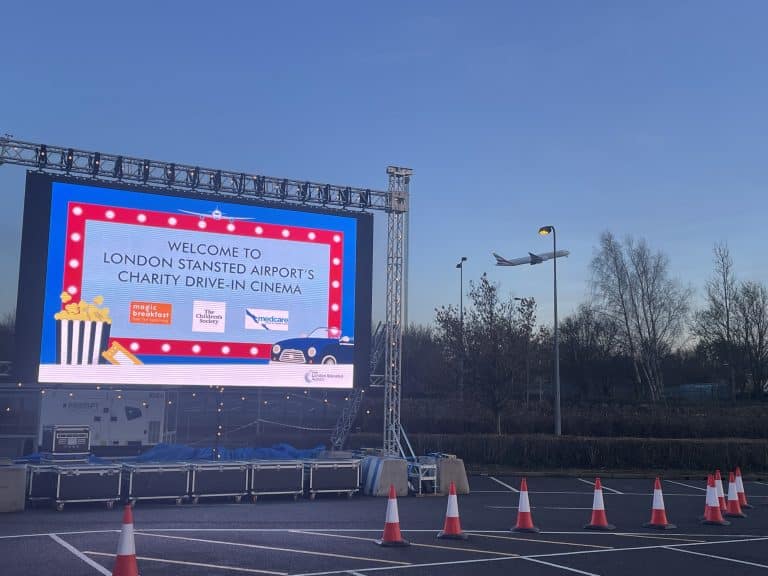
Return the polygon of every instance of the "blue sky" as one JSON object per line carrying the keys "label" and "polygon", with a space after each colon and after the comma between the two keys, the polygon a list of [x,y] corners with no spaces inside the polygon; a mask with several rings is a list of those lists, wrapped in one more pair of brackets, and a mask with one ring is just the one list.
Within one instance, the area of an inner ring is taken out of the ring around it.
{"label": "blue sky", "polygon": [[[554,224],[558,231],[558,245],[573,254],[558,263],[561,317],[588,297],[589,263],[602,230],[641,237],[670,256],[672,273],[701,293],[712,266],[712,245],[727,240],[740,278],[767,281],[768,269],[763,245],[768,204],[768,36],[768,3],[757,1],[514,1],[324,1],[245,2],[15,2],[4,5],[1,26],[5,55],[0,72],[0,131],[25,140],[281,176],[385,189],[388,163],[414,168],[410,224],[409,316],[412,322],[431,323],[437,306],[459,302],[459,275],[454,264],[465,255],[465,285],[485,272],[508,294],[537,297],[542,321],[552,320],[552,264],[505,269],[493,267],[492,250],[512,257],[551,249],[551,242],[536,235],[539,225]],[[25,173],[20,167],[1,166],[0,247],[0,314],[14,308]],[[385,217],[376,216],[374,315],[381,318],[384,305]]]}

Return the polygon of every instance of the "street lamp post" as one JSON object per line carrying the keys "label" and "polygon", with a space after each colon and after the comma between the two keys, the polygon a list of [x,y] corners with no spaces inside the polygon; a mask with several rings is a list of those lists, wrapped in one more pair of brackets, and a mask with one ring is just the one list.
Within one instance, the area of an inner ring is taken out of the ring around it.
{"label": "street lamp post", "polygon": [[456,264],[456,268],[460,270],[460,323],[463,328],[463,263],[467,261],[467,257],[462,256],[460,262]]}
{"label": "street lamp post", "polygon": [[464,346],[463,323],[463,264],[467,261],[467,257],[462,256],[459,262],[456,266],[460,271],[460,330],[461,346],[459,364],[459,390],[460,400],[463,400],[464,370]]}
{"label": "street lamp post", "polygon": [[561,433],[560,387],[559,360],[558,318],[557,305],[557,260],[556,233],[555,226],[544,226],[539,229],[539,234],[543,236],[552,235],[553,241],[553,249],[554,255],[553,259],[554,297],[554,370],[555,392],[554,412],[555,414],[555,435],[560,437]]}

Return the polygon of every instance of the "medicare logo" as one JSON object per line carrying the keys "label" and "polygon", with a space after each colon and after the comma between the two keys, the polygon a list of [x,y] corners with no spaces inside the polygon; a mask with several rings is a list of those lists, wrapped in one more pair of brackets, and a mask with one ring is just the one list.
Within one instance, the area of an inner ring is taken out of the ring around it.
{"label": "medicare logo", "polygon": [[289,331],[289,311],[285,310],[271,310],[251,308],[245,308],[244,325],[245,329],[252,330]]}

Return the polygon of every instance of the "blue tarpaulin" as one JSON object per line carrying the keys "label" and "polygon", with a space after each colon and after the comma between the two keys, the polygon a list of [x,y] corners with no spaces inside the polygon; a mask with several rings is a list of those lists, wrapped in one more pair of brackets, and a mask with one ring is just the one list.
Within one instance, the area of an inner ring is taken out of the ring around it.
{"label": "blue tarpaulin", "polygon": [[[317,458],[325,449],[322,444],[310,449],[297,449],[287,444],[278,444],[268,448],[254,448],[250,447],[238,448],[218,448],[219,460],[231,461],[236,460],[297,460]],[[170,461],[174,462],[183,461],[214,460],[214,448],[209,446],[203,447],[193,447],[185,445],[169,444],[159,444],[132,460],[139,462],[157,462]]]}
{"label": "blue tarpaulin", "polygon": [[[218,460],[223,461],[278,460],[303,460],[316,459],[325,450],[325,446],[319,445],[310,449],[297,449],[288,444],[277,444],[271,447],[263,448],[244,447],[240,448],[218,448],[219,456]],[[158,444],[138,456],[131,458],[119,458],[123,462],[170,462],[209,461],[214,460],[214,448],[210,446],[199,447],[177,444]],[[46,455],[39,453],[34,453],[15,459],[15,463],[39,464]],[[91,454],[88,459],[89,464],[108,464],[111,460],[98,457]]]}

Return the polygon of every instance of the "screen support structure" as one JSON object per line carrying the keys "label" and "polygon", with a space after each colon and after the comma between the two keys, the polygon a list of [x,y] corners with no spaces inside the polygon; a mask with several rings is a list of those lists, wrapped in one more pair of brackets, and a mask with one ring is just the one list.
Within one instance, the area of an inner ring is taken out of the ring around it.
{"label": "screen support structure", "polygon": [[386,303],[386,325],[384,417],[384,441],[383,450],[385,454],[407,456],[402,450],[400,441],[402,431],[400,417],[402,372],[402,334],[404,314],[404,275],[406,270],[405,249],[407,234],[405,215],[408,207],[410,178],[413,172],[410,168],[388,166],[387,171],[389,182],[388,189],[392,206],[404,206],[404,210],[391,209],[388,213]]}
{"label": "screen support structure", "polygon": [[367,210],[384,211],[388,216],[385,325],[386,330],[383,452],[389,455],[401,455],[400,393],[401,388],[402,332],[406,296],[404,278],[407,267],[406,243],[408,230],[409,184],[413,172],[410,168],[387,166],[388,184],[387,191],[238,172],[58,146],[27,142],[6,135],[0,137],[0,164],[25,166],[39,171],[70,175],[97,183],[108,184],[118,182],[134,183],[166,192],[176,191],[243,201],[264,202],[294,206],[301,205],[331,208],[344,211]]}

